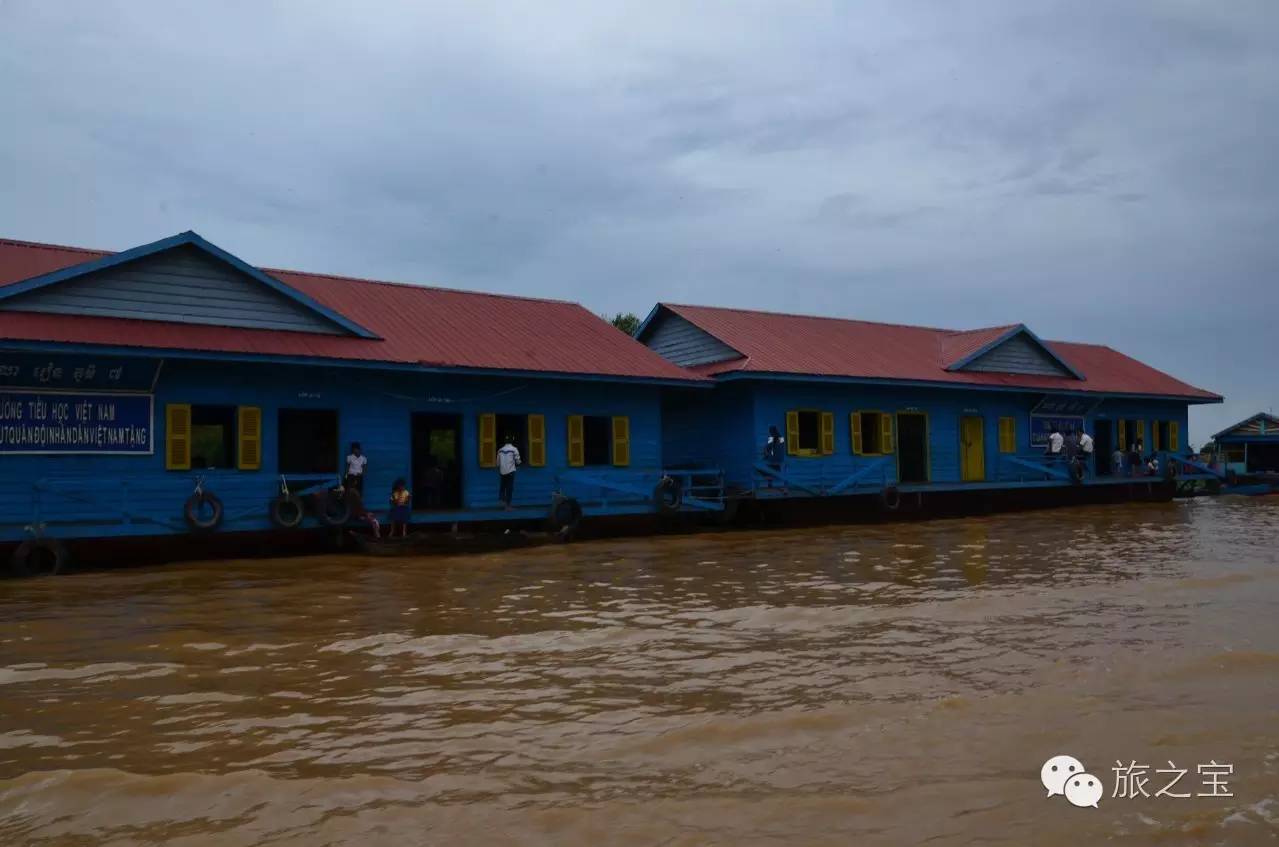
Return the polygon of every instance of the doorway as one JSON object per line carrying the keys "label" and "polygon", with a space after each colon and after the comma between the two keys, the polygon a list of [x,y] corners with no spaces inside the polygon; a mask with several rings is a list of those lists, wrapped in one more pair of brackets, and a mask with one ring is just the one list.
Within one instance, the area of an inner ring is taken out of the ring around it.
{"label": "doorway", "polygon": [[1112,467],[1111,456],[1114,449],[1113,422],[1099,419],[1094,422],[1094,455],[1095,471],[1097,475],[1102,476],[1112,475],[1116,471]]}
{"label": "doorway", "polygon": [[914,412],[897,412],[898,463],[898,480],[903,483],[926,483],[929,479],[928,425],[926,414]]}
{"label": "doorway", "polygon": [[985,481],[984,457],[985,453],[984,442],[984,418],[976,416],[965,416],[960,418],[961,474],[962,481]]}
{"label": "doorway", "polygon": [[459,509],[462,505],[462,482],[460,454],[462,419],[460,415],[425,413],[414,413],[411,418],[413,510]]}

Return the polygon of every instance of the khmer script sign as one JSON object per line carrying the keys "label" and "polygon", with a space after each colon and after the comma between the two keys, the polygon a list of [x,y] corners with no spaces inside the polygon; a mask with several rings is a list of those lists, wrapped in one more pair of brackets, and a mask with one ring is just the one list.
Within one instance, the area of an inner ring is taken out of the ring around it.
{"label": "khmer script sign", "polygon": [[0,389],[0,453],[15,454],[151,454],[153,450],[153,399],[151,395],[130,394],[13,391]]}

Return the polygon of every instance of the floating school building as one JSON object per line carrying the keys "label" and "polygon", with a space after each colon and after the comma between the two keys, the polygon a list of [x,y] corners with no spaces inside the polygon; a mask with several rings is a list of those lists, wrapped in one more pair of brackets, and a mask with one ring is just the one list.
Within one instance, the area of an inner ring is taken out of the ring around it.
{"label": "floating school building", "polygon": [[[368,464],[365,501],[384,510],[393,480],[403,476],[413,491],[414,523],[545,517],[556,493],[572,499],[589,516],[653,513],[653,489],[662,476],[660,413],[662,387],[709,387],[710,382],[663,359],[577,304],[256,268],[190,232],[115,254],[24,242],[0,241],[0,545],[38,535],[65,539],[188,534],[194,527],[224,533],[341,522],[341,511],[299,510],[290,496],[333,488],[351,441],[361,442]],[[499,510],[495,449],[509,437],[524,456],[514,493],[515,513]],[[720,508],[688,496],[681,509]]]}
{"label": "floating school building", "polygon": [[[1137,488],[1151,494],[1154,481],[1111,466],[1112,453],[1140,441],[1145,454],[1159,453],[1165,473],[1195,475],[1207,469],[1166,458],[1186,455],[1187,406],[1222,400],[1105,346],[1042,340],[1022,324],[962,331],[712,307],[658,304],[636,332],[637,338],[668,360],[714,381],[714,392],[666,391],[662,410],[663,452],[669,465],[704,462],[723,470],[726,483],[761,498],[806,498],[878,493],[893,507],[903,493],[967,492],[1037,488],[1110,488],[1108,498]],[[1045,463],[1045,443],[1054,427],[1063,433],[1086,431],[1095,439],[1096,472],[1075,481],[1068,463]],[[761,463],[761,449],[771,425],[785,435],[787,456],[780,471]]]}

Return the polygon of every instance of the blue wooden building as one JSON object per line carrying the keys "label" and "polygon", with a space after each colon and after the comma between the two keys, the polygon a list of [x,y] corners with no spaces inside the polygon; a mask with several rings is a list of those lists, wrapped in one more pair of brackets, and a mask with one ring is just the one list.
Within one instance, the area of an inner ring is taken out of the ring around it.
{"label": "blue wooden building", "polygon": [[1232,472],[1236,475],[1279,475],[1279,417],[1265,412],[1258,413],[1215,434],[1213,438],[1217,459],[1224,471]]}
{"label": "blue wooden building", "polygon": [[[879,493],[1000,490],[1151,483],[1146,466],[1151,456],[1161,460],[1160,474],[1198,474],[1202,470],[1190,464],[1185,437],[1188,405],[1221,402],[1220,396],[1198,389],[1105,346],[1044,341],[1022,324],[963,331],[708,307],[658,304],[637,331],[637,337],[661,356],[715,382],[714,392],[666,391],[662,415],[664,454],[669,464],[706,462],[723,470],[727,484],[758,497],[804,498]],[[1067,463],[1045,461],[1045,444],[1054,427],[1064,434],[1088,432],[1094,440],[1096,462],[1080,482]],[[760,461],[771,426],[785,438],[786,456],[780,470]],[[1111,461],[1117,448],[1126,456],[1118,468]],[[1134,466],[1126,458],[1139,448],[1142,456]]]}
{"label": "blue wooden building", "polygon": [[[256,268],[190,232],[117,254],[0,240],[0,542],[13,544],[35,535],[66,539],[185,534],[192,530],[184,506],[197,490],[216,495],[223,509],[215,533],[273,529],[269,508],[283,493],[329,490],[343,472],[350,442],[359,441],[368,460],[364,500],[371,509],[385,509],[392,480],[404,478],[412,491],[415,523],[542,518],[555,498],[574,498],[587,516],[652,513],[654,487],[662,476],[661,391],[670,385],[695,390],[709,382],[670,363],[576,304]],[[511,513],[499,509],[495,450],[510,438],[522,453]],[[690,497],[684,508],[719,507]],[[301,528],[318,524],[324,515],[306,515]]]}

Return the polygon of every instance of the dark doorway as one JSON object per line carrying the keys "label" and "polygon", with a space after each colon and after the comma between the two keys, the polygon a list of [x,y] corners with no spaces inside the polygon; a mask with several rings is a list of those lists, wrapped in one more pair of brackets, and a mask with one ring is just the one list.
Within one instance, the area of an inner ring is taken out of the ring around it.
{"label": "dark doorway", "polygon": [[899,412],[897,416],[898,458],[898,469],[899,481],[903,483],[923,483],[929,481],[928,438],[927,416],[922,413],[911,413]]}
{"label": "dark doorway", "polygon": [[1113,425],[1111,421],[1098,419],[1094,423],[1094,459],[1097,475],[1106,476],[1114,474],[1115,470],[1112,466],[1112,454],[1115,448],[1113,432]]}
{"label": "dark doorway", "polygon": [[1247,447],[1247,459],[1246,470],[1250,473],[1279,472],[1279,444],[1257,443],[1249,443]]}
{"label": "dark doorway", "polygon": [[278,416],[279,473],[284,474],[331,474],[336,476],[341,458],[338,443],[338,414],[336,410],[280,409]]}
{"label": "dark doorway", "polygon": [[462,417],[458,415],[415,413],[411,417],[413,510],[457,509],[462,507],[462,486],[460,452]]}

